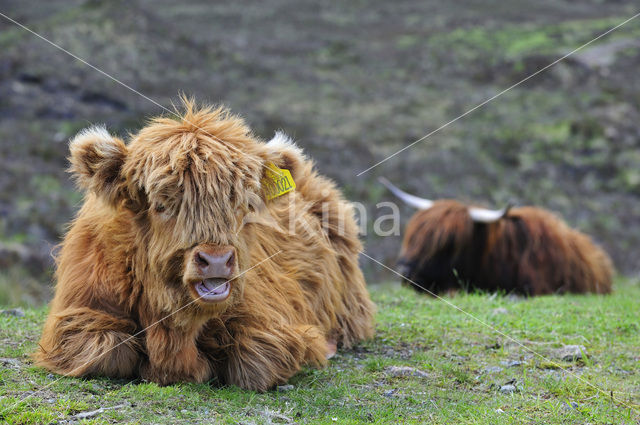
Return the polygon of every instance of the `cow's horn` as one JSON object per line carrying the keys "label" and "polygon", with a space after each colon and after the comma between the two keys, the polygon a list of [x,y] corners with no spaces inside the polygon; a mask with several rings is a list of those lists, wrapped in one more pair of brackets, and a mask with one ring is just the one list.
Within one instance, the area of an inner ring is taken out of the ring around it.
{"label": "cow's horn", "polygon": [[468,211],[471,217],[474,222],[485,223],[492,223],[497,221],[506,216],[512,205],[508,204],[507,206],[499,210],[491,210],[482,208],[474,207],[469,207]]}
{"label": "cow's horn", "polygon": [[425,210],[429,208],[433,205],[433,201],[412,195],[405,192],[393,185],[390,181],[383,177],[379,177],[379,182],[389,189],[392,193],[408,205],[418,209]]}

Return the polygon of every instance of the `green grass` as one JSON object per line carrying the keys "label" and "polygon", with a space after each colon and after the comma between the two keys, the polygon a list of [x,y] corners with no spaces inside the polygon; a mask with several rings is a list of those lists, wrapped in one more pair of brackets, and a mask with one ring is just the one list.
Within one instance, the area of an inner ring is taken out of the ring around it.
{"label": "green grass", "polygon": [[[445,48],[453,46],[462,52],[477,55],[486,55],[498,48],[504,59],[514,60],[528,54],[535,54],[540,55],[557,53],[560,48],[571,50],[589,41],[627,19],[623,17],[609,17],[601,19],[570,20],[559,23],[546,25],[534,24],[501,25],[496,28],[482,26],[471,28],[460,28],[431,38],[429,44],[435,48]],[[624,37],[636,36],[640,31],[637,27],[633,27],[626,32],[613,33],[609,40]],[[499,56],[492,54],[495,58]]]}
{"label": "green grass", "polygon": [[[335,424],[375,423],[570,424],[637,424],[640,420],[640,380],[638,342],[640,327],[640,286],[637,282],[619,281],[612,296],[572,296],[526,299],[486,294],[462,294],[447,299],[479,320],[474,320],[443,302],[392,284],[372,287],[372,295],[379,307],[376,337],[352,350],[340,352],[324,370],[305,369],[289,381],[295,388],[285,392],[256,393],[235,388],[217,388],[204,384],[183,384],[161,388],[154,384],[103,379],[62,379],[32,365],[28,355],[35,347],[47,309],[26,310],[25,318],[0,315],[0,420],[10,424],[42,424],[75,419],[80,412],[116,406],[80,423],[102,424],[118,422],[147,424],[204,423],[294,423]],[[583,345],[589,355],[579,362],[563,362],[554,354],[558,348],[570,344]],[[426,377],[391,376],[389,366],[410,366],[426,372]],[[498,388],[514,379],[518,392],[503,395]],[[490,326],[522,343],[525,348],[492,330]]]}

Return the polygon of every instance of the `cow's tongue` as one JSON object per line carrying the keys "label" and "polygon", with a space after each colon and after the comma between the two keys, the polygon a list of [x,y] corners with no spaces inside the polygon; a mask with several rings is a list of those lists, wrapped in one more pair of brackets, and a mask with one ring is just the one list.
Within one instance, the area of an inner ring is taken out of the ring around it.
{"label": "cow's tongue", "polygon": [[228,295],[230,288],[230,284],[226,279],[222,278],[208,278],[196,284],[196,289],[201,298],[208,300],[215,301],[225,299]]}
{"label": "cow's tongue", "polygon": [[225,292],[227,288],[227,280],[223,278],[210,278],[202,281],[203,285],[206,292],[212,295],[217,295],[221,294]]}

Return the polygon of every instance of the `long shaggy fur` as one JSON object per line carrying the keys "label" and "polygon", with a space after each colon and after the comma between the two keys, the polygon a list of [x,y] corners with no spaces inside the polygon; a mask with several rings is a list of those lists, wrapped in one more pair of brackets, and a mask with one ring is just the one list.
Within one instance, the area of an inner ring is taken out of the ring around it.
{"label": "long shaggy fur", "polygon": [[527,207],[511,209],[506,216],[493,223],[474,223],[469,215],[467,206],[453,200],[439,200],[431,208],[415,213],[406,228],[399,264],[401,273],[424,288],[435,293],[468,287],[492,291],[499,290],[529,295],[537,295],[557,293],[610,293],[613,273],[611,260],[605,252],[594,244],[589,237],[569,227],[561,220],[549,212],[539,208]]}
{"label": "long shaggy fur", "polygon": [[[323,366],[336,344],[347,347],[373,335],[373,309],[357,259],[361,248],[352,209],[332,182],[316,173],[311,161],[282,134],[266,144],[253,136],[241,119],[220,108],[197,108],[186,99],[182,119],[155,118],[126,144],[99,127],[83,131],[71,143],[71,169],[80,187],[87,191],[85,201],[63,242],[58,262],[56,291],[35,358],[38,364],[59,374],[74,376],[140,377],[163,385],[181,381],[201,382],[216,378],[218,382],[262,391],[287,380],[305,364]],[[214,304],[199,301],[185,275],[195,247],[232,246],[237,254],[237,271],[249,271],[232,279],[230,297],[222,303]],[[296,190],[267,202],[260,184],[268,161],[291,171],[297,186]]]}

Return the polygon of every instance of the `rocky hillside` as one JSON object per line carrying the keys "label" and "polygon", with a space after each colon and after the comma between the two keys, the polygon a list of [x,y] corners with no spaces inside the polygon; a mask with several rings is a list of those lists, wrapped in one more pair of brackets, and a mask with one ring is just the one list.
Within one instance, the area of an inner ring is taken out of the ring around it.
{"label": "rocky hillside", "polygon": [[[640,17],[623,27],[376,168],[358,177],[360,172],[636,13],[631,3],[611,0],[572,1],[474,1],[454,2],[386,1],[334,3],[289,0],[237,2],[212,6],[209,2],[113,1],[52,0],[35,7],[17,0],[4,0],[0,11],[166,107],[182,91],[208,102],[223,102],[245,117],[258,134],[268,139],[276,129],[285,129],[315,158],[320,169],[343,185],[348,198],[368,205],[368,223],[389,212],[375,207],[378,202],[391,199],[375,180],[381,174],[417,194],[430,197],[455,197],[498,207],[508,201],[544,206],[564,216],[574,226],[589,233],[611,253],[620,272],[636,274],[640,229],[637,212],[640,208],[640,80],[636,75],[640,60]],[[48,297],[50,254],[81,200],[65,173],[68,137],[91,123],[105,123],[111,131],[124,135],[139,128],[147,116],[161,113],[161,108],[0,16],[0,290],[0,302],[38,302]],[[368,254],[392,264],[400,243],[399,237],[380,238],[370,233],[365,238]],[[388,278],[376,265],[362,261],[371,282]],[[404,224],[412,211],[402,210]]]}

